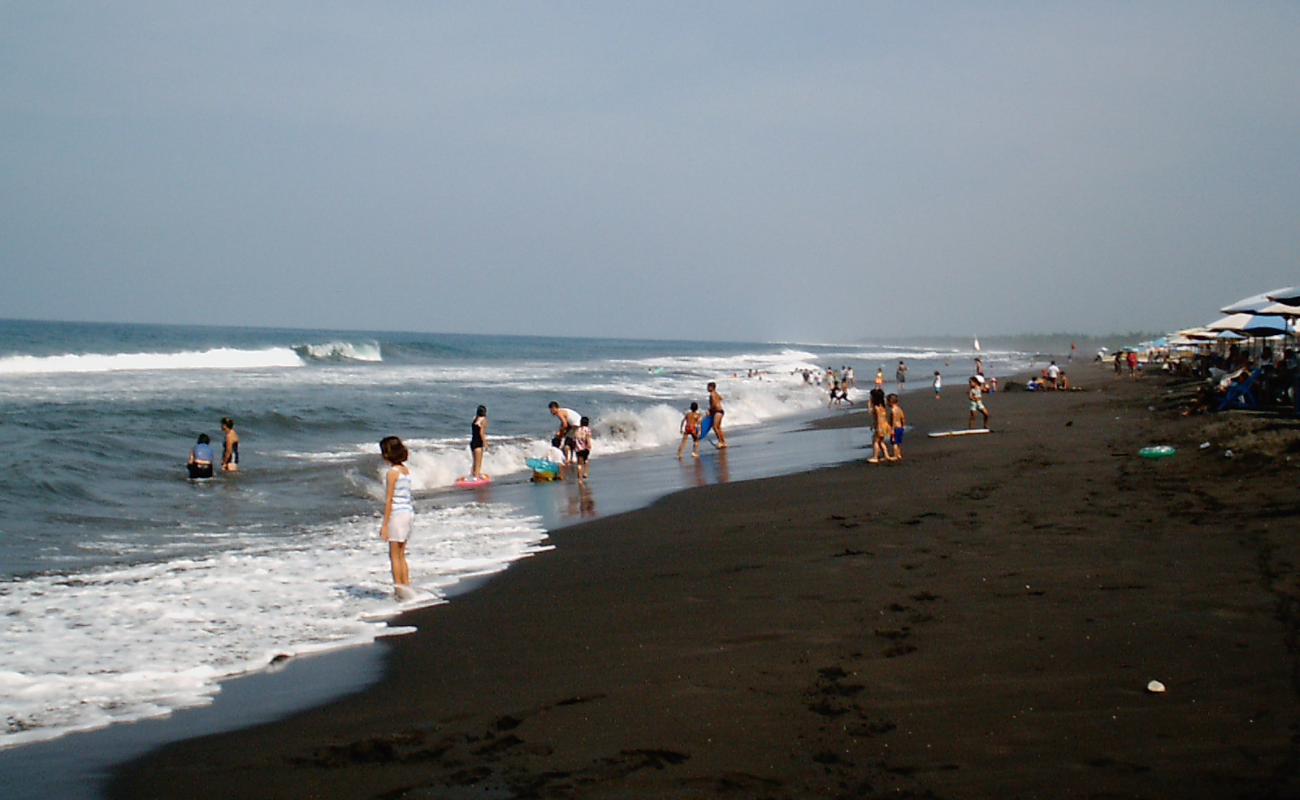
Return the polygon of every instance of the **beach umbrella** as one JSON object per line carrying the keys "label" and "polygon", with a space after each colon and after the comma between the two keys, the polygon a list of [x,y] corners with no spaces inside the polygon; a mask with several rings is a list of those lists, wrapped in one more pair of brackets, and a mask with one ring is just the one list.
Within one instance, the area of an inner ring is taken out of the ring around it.
{"label": "beach umbrella", "polygon": [[1300,286],[1295,286],[1274,291],[1267,294],[1268,299],[1287,305],[1294,306],[1300,306]]}
{"label": "beach umbrella", "polygon": [[1278,302],[1263,308],[1255,312],[1258,315],[1262,315],[1292,317],[1300,317],[1300,305],[1290,305]]}
{"label": "beach umbrella", "polygon": [[1285,319],[1275,316],[1255,315],[1247,326],[1243,327],[1239,332],[1256,337],[1269,337],[1281,335],[1289,335],[1294,333],[1294,329]]}
{"label": "beach umbrella", "polygon": [[1253,317],[1250,313],[1239,312],[1227,315],[1204,326],[1208,330],[1213,332],[1226,331],[1240,331],[1242,327],[1248,324]]}
{"label": "beach umbrella", "polygon": [[1246,297],[1220,309],[1220,313],[1228,315],[1243,313],[1255,313],[1260,309],[1270,305],[1277,301],[1271,296],[1288,290],[1282,289],[1277,289],[1270,292],[1266,292]]}
{"label": "beach umbrella", "polygon": [[1207,340],[1216,338],[1217,333],[1202,326],[1190,328],[1178,331],[1177,335],[1184,338],[1190,339]]}

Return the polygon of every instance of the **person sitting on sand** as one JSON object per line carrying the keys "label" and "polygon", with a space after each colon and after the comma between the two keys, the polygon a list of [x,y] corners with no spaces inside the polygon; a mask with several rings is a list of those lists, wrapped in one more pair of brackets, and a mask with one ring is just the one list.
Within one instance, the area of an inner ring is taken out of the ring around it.
{"label": "person sitting on sand", "polygon": [[232,418],[226,417],[221,420],[221,427],[224,434],[222,465],[222,472],[236,472],[239,468],[239,436],[235,429],[235,424]]}
{"label": "person sitting on sand", "polygon": [[975,418],[977,412],[983,415],[983,428],[988,428],[990,414],[982,399],[982,384],[978,376],[972,376],[969,382],[968,396],[970,403],[968,428],[975,429]]}
{"label": "person sitting on sand", "polygon": [[700,411],[698,402],[691,402],[689,410],[685,412],[679,428],[682,434],[682,438],[677,453],[677,458],[681,459],[688,440],[693,440],[693,457],[699,458],[699,436],[704,414]]}
{"label": "person sitting on sand", "polygon": [[875,465],[892,459],[887,448],[887,441],[892,435],[885,395],[883,389],[872,389],[870,393],[870,402],[873,418],[873,436],[872,455],[867,462]]}
{"label": "person sitting on sand", "polygon": [[408,599],[413,593],[410,586],[410,575],[406,555],[406,549],[413,525],[414,512],[412,498],[411,473],[405,463],[410,454],[398,436],[388,436],[380,441],[381,454],[389,466],[385,479],[385,499],[380,538],[389,544],[390,566],[398,600]]}
{"label": "person sitting on sand", "polygon": [[197,442],[190,452],[187,464],[187,470],[191,479],[212,478],[214,474],[213,469],[213,452],[208,434],[200,434],[197,438]]}
{"label": "person sitting on sand", "polygon": [[717,391],[716,382],[709,382],[706,387],[709,395],[709,414],[712,419],[712,429],[717,436],[719,449],[728,447],[723,430],[723,417],[725,413],[723,406],[723,398]]}
{"label": "person sitting on sand", "polygon": [[564,479],[564,472],[566,468],[563,463],[564,459],[564,454],[561,448],[562,440],[555,436],[550,442],[542,458],[536,460],[530,459],[529,463],[532,470],[531,482],[548,482]]}
{"label": "person sitting on sand", "polygon": [[887,398],[890,425],[892,430],[893,460],[899,461],[903,459],[902,446],[905,434],[906,422],[906,416],[900,404],[899,394],[890,393]]}

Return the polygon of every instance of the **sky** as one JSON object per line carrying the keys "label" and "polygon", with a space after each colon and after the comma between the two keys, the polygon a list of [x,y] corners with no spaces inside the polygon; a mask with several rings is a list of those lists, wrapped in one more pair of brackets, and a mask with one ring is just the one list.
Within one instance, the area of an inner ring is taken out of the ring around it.
{"label": "sky", "polygon": [[260,326],[695,339],[839,341],[910,335],[1163,330],[1211,321],[1220,306],[1252,293],[1300,283],[1300,7],[1295,2],[693,2],[132,2],[0,1],[0,317]]}

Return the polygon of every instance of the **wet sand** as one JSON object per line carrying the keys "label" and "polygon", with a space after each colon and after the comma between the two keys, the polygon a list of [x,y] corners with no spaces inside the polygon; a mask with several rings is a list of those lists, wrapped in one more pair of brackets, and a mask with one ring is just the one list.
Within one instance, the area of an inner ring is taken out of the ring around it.
{"label": "wet sand", "polygon": [[[924,438],[925,431],[965,426],[965,401],[955,386],[940,402],[923,395],[906,398],[913,430],[902,465],[856,463],[802,474],[684,491],[642,509],[553,532],[555,550],[525,562],[455,602],[409,615],[420,633],[391,640],[388,676],[368,690],[273,724],[174,744],[121,770],[109,788],[116,797],[945,797],[1287,797],[1300,795],[1296,653],[1300,500],[1298,463],[1198,449],[1206,423],[1163,409],[1164,379],[1115,380],[1101,368],[1071,372],[1090,391],[1040,394],[1007,391],[990,398],[995,434],[942,440]],[[1180,453],[1162,462],[1137,458],[1140,446],[1173,443]],[[861,424],[864,413],[835,416],[839,425]],[[1145,691],[1152,678],[1168,686],[1164,695]]]}

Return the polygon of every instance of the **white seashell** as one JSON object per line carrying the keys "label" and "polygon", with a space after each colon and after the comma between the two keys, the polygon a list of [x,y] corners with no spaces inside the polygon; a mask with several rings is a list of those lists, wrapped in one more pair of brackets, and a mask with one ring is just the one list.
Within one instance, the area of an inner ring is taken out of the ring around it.
{"label": "white seashell", "polygon": [[1157,694],[1166,692],[1166,686],[1158,680],[1151,680],[1146,687],[1148,692]]}

